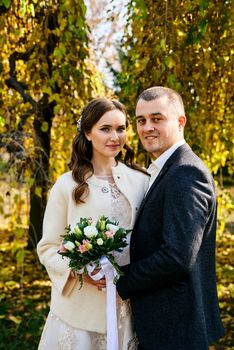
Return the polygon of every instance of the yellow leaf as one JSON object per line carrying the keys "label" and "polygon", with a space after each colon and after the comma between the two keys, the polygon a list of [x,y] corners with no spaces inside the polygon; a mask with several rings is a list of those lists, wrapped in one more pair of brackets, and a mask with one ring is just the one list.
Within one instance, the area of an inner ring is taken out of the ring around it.
{"label": "yellow leaf", "polygon": [[17,316],[9,315],[9,319],[15,323],[16,324],[20,324],[22,322],[22,318],[19,316]]}

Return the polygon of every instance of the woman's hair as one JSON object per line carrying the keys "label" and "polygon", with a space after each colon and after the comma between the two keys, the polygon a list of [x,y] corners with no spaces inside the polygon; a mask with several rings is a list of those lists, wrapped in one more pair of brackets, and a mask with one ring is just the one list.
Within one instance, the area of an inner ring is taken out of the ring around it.
{"label": "woman's hair", "polygon": [[[118,109],[126,116],[126,126],[128,126],[128,119],[125,107],[117,100],[110,100],[103,98],[97,98],[92,100],[83,108],[78,125],[78,132],[73,141],[71,160],[69,166],[72,171],[72,176],[77,185],[73,192],[73,198],[77,204],[80,203],[84,203],[84,199],[88,194],[89,189],[86,180],[93,175],[94,171],[91,161],[92,157],[92,143],[86,139],[86,134],[90,133],[92,128],[106,112]],[[134,169],[144,172],[142,168],[133,162],[134,156],[133,150],[126,144],[124,146],[124,152],[121,151],[115,159],[121,161],[128,166]]]}

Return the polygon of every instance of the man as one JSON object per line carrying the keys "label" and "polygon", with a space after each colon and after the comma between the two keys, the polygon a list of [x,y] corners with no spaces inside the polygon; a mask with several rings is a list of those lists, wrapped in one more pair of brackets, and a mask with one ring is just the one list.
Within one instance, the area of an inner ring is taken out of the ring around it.
{"label": "man", "polygon": [[138,99],[136,109],[137,130],[144,148],[156,158],[148,169],[151,174],[150,185],[140,208],[132,234],[130,247],[131,257],[131,263],[123,268],[125,274],[117,281],[117,290],[122,299],[130,298],[134,317],[135,328],[140,344],[138,349],[157,350],[207,350],[210,344],[215,341],[224,334],[219,312],[216,287],[215,266],[216,224],[216,194],[212,177],[205,165],[193,152],[184,139],[184,129],[186,120],[182,98],[176,92],[168,88],[160,87],[153,87],[142,92]]}

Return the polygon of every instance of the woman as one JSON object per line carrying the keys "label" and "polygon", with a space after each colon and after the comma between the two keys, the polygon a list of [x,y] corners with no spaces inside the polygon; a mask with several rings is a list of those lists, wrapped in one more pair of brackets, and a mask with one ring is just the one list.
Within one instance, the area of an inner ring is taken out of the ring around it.
{"label": "woman", "polygon": [[[68,266],[67,260],[62,258],[57,252],[61,243],[64,230],[69,224],[73,227],[81,217],[91,217],[95,223],[101,214],[119,222],[120,227],[132,228],[137,211],[148,185],[148,176],[144,174],[141,168],[133,163],[133,153],[126,143],[127,114],[122,104],[118,101],[98,98],[93,100],[83,109],[78,128],[78,133],[74,139],[70,166],[71,171],[64,174],[59,178],[51,190],[45,213],[43,225],[43,236],[38,245],[38,254],[41,262],[46,268],[52,282],[51,301],[50,311],[41,338],[39,349],[102,350],[106,349],[106,293],[102,289],[102,281],[96,282],[85,276],[83,288],[79,289],[79,281],[77,277]],[[120,349],[127,350],[130,336],[130,314],[127,303],[118,300],[117,306],[119,339]],[[116,260],[121,266],[129,262],[129,251],[127,246],[123,252],[116,255]]]}

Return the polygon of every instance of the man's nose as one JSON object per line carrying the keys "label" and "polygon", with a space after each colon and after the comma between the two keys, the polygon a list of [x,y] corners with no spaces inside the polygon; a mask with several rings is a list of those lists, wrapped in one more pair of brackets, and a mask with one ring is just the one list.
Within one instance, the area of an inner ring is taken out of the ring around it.
{"label": "man's nose", "polygon": [[146,121],[146,122],[143,127],[143,130],[146,132],[153,131],[154,129],[154,127],[152,123],[150,122],[152,121]]}

